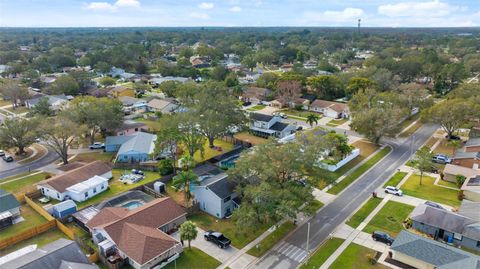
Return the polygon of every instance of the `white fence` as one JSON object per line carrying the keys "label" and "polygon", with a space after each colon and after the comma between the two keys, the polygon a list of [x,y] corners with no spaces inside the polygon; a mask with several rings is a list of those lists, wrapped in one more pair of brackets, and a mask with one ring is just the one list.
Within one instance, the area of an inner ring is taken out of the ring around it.
{"label": "white fence", "polygon": [[348,156],[347,156],[336,164],[334,165],[324,163],[320,161],[319,164],[319,166],[333,172],[337,170],[355,158],[360,155],[360,149],[355,148]]}

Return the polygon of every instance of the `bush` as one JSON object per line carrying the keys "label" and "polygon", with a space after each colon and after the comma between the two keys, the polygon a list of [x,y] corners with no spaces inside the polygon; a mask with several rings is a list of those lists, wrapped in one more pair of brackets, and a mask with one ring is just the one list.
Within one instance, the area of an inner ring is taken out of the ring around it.
{"label": "bush", "polygon": [[456,175],[456,182],[458,187],[460,188],[464,183],[466,179],[466,177],[462,175]]}
{"label": "bush", "polygon": [[375,265],[377,263],[377,259],[376,259],[374,254],[367,254],[367,257],[368,261],[371,265]]}
{"label": "bush", "polygon": [[161,161],[160,159],[158,166],[160,175],[164,176],[169,174],[173,173],[173,161],[170,159],[162,159]]}
{"label": "bush", "polygon": [[458,199],[459,200],[463,200],[465,196],[462,190],[459,190],[457,195]]}

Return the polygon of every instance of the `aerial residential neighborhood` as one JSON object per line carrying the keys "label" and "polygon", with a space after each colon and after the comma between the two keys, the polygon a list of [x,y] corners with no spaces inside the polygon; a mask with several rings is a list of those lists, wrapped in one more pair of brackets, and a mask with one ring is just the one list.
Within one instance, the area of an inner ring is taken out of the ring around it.
{"label": "aerial residential neighborhood", "polygon": [[464,0],[380,1],[175,1],[129,0],[81,1],[0,1],[0,269],[96,269],[321,269],[480,269],[480,3]]}

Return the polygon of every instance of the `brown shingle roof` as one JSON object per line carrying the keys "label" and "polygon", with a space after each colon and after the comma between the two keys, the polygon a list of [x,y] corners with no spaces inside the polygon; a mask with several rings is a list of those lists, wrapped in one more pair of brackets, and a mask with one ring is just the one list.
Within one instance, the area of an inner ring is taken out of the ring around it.
{"label": "brown shingle roof", "polygon": [[113,222],[119,220],[127,215],[129,211],[128,209],[121,207],[108,207],[104,208],[96,215],[86,223],[87,228],[92,228],[102,226],[104,226]]}
{"label": "brown shingle roof", "polygon": [[51,178],[42,184],[48,185],[59,192],[63,192],[69,187],[89,179],[97,175],[101,175],[107,173],[113,169],[108,164],[101,161],[96,161],[64,173]]}
{"label": "brown shingle roof", "polygon": [[329,101],[317,99],[313,103],[312,101],[311,107],[328,108],[338,112],[342,112],[348,109],[347,105],[343,103],[341,103]]}
{"label": "brown shingle roof", "polygon": [[256,98],[262,100],[265,98],[270,91],[269,89],[256,87],[250,87],[241,95],[245,98]]}

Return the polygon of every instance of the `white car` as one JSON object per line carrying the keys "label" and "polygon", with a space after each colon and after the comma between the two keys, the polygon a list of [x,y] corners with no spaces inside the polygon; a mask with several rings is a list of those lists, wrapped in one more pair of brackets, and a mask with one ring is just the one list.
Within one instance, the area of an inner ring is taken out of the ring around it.
{"label": "white car", "polygon": [[385,192],[391,194],[399,196],[402,196],[403,194],[403,192],[399,189],[392,186],[388,186],[385,188]]}
{"label": "white car", "polygon": [[89,148],[93,150],[94,149],[101,149],[105,148],[105,147],[104,143],[96,142],[95,143],[89,146]]}
{"label": "white car", "polygon": [[4,156],[5,154],[6,153],[2,150],[0,150],[0,157]]}

